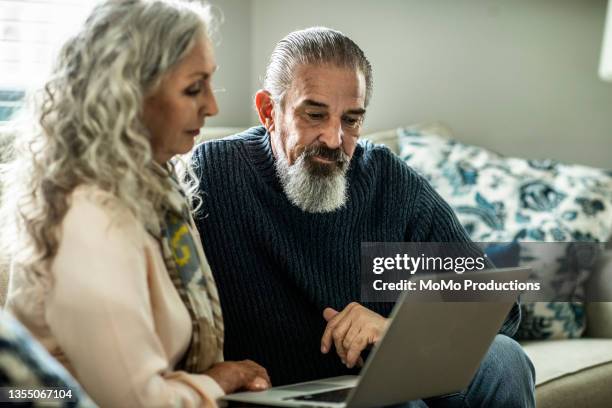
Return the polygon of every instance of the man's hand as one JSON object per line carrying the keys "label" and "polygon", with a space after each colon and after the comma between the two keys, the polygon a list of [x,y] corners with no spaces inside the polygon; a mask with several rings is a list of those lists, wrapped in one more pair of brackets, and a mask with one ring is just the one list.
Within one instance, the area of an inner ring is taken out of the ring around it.
{"label": "man's hand", "polygon": [[324,310],[323,315],[325,319],[328,323],[321,340],[321,353],[327,353],[331,349],[332,341],[335,346],[336,350],[342,361],[348,368],[352,368],[360,359],[361,352],[369,345],[378,342],[384,333],[387,327],[387,319],[357,303],[353,302],[340,312],[328,307]]}
{"label": "man's hand", "polygon": [[223,362],[215,364],[204,373],[214,379],[224,391],[227,395],[241,389],[245,389],[251,391],[260,391],[269,388],[271,385],[270,379],[265,368],[250,360],[245,360],[241,361],[235,361]]}

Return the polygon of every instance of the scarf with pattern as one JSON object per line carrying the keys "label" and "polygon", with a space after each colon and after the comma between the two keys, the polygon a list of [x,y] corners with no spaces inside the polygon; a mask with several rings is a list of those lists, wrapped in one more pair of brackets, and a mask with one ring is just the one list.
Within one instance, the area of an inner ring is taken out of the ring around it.
{"label": "scarf with pattern", "polygon": [[192,338],[186,353],[176,368],[192,373],[202,373],[215,363],[223,361],[224,323],[216,285],[202,248],[200,239],[190,214],[190,205],[174,174],[174,169],[154,164],[154,170],[167,185],[169,191],[162,216],[158,225],[147,225],[148,232],[157,239],[161,248],[164,261],[170,277],[191,318],[192,324]]}

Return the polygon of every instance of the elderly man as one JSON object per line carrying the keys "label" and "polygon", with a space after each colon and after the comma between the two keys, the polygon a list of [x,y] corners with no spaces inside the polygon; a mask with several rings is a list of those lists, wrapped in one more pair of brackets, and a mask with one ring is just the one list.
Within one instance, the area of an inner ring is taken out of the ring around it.
{"label": "elderly man", "polygon": [[[226,328],[225,357],[231,359],[251,358],[266,367],[275,385],[357,373],[361,351],[381,338],[392,305],[384,303],[360,304],[360,242],[469,242],[468,237],[449,207],[425,180],[384,147],[358,141],[372,89],[372,69],[361,48],[340,32],[325,28],[312,28],[292,33],[279,42],[273,52],[265,75],[264,88],[256,93],[255,104],[262,125],[225,139],[198,145],[193,156],[194,169],[199,178],[203,206],[196,222],[220,292]],[[522,407],[533,406],[534,368],[518,344],[503,334],[497,336],[468,390],[435,401],[442,406],[468,406]],[[501,332],[511,335],[516,329],[521,314],[514,307]]]}

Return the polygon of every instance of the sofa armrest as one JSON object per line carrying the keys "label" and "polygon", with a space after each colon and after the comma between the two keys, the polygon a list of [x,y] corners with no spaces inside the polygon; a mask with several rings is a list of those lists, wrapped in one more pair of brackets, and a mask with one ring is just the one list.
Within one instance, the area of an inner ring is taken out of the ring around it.
{"label": "sofa armrest", "polygon": [[604,253],[599,267],[596,274],[592,276],[588,283],[587,290],[587,299],[601,300],[598,302],[590,302],[586,304],[587,322],[587,329],[585,335],[589,337],[595,337],[612,338],[612,242],[609,242]]}
{"label": "sofa armrest", "polygon": [[381,144],[387,146],[394,154],[399,154],[399,149],[397,129],[388,129],[390,130],[381,131],[373,133],[363,136],[363,138],[369,140],[375,144]]}

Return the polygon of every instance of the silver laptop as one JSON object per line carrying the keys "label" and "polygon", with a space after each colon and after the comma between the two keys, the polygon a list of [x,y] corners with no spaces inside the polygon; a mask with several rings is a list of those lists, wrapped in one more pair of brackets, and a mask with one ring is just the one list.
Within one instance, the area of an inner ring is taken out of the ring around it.
{"label": "silver laptop", "polygon": [[[272,406],[299,407],[339,407],[360,408],[389,405],[453,393],[467,388],[494,338],[498,332],[518,295],[518,291],[490,294],[487,301],[456,301],[445,294],[440,295],[437,301],[431,293],[417,292],[404,292],[393,309],[389,326],[385,335],[373,349],[359,376],[343,376],[277,387],[261,392],[244,392],[227,395],[223,400]],[[475,282],[506,281],[527,282],[530,268],[507,268],[460,275],[445,274],[443,279],[458,282],[469,279]]]}

